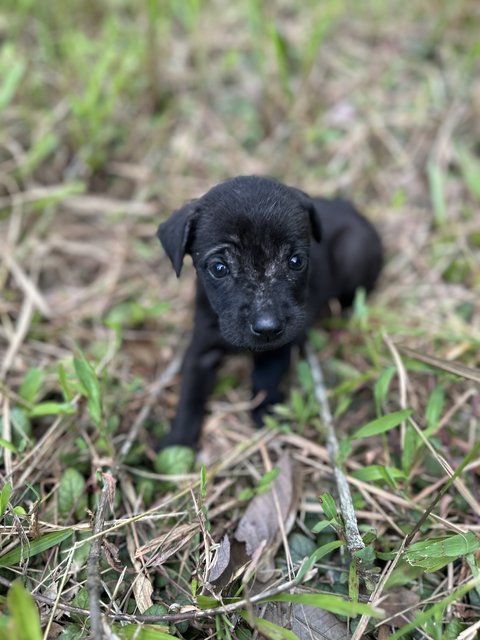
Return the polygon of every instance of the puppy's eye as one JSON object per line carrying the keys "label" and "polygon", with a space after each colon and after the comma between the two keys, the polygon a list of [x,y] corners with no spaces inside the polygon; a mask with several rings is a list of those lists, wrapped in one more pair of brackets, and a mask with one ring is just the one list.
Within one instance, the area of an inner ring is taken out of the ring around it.
{"label": "puppy's eye", "polygon": [[304,257],[298,254],[295,254],[289,258],[289,265],[290,269],[299,271],[303,269],[306,263],[306,261]]}
{"label": "puppy's eye", "polygon": [[218,279],[223,278],[229,274],[229,269],[227,265],[223,262],[219,260],[214,260],[209,264],[208,269],[211,275]]}

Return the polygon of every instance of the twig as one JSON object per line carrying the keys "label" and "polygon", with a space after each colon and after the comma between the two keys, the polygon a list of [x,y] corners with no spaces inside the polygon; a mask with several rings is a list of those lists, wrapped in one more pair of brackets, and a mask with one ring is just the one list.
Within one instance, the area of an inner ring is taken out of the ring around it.
{"label": "twig", "polygon": [[365,546],[359,532],[350,491],[347,480],[338,463],[338,443],[324,383],[321,368],[311,346],[307,344],[307,356],[314,382],[316,398],[319,404],[322,421],[327,431],[327,446],[339,496],[341,514],[344,522],[347,547],[351,553],[364,548]]}
{"label": "twig", "polygon": [[102,640],[104,636],[100,604],[100,598],[101,584],[99,568],[101,552],[102,537],[99,536],[103,530],[108,507],[113,501],[115,481],[111,474],[103,473],[103,485],[100,500],[96,514],[93,533],[99,537],[95,538],[92,542],[87,565],[87,587],[89,598],[89,602],[91,621],[91,636],[97,640]]}
{"label": "twig", "polygon": [[[380,598],[386,584],[402,555],[405,548],[405,538],[401,544],[399,549],[397,552],[395,557],[387,563],[382,573],[382,575],[369,599],[368,604],[375,606]],[[366,629],[371,616],[368,614],[363,614],[355,630],[352,640],[360,640],[364,637],[364,633]]]}
{"label": "twig", "polygon": [[[248,599],[241,599],[236,602],[214,608],[201,610],[198,609],[194,610],[189,609],[179,613],[158,615],[133,615],[108,612],[105,615],[111,619],[134,623],[179,622],[204,618],[210,618],[218,615],[232,612],[245,607],[249,603],[255,604],[271,598],[275,596],[289,591],[298,585],[298,580],[297,578],[253,596]],[[103,635],[94,635],[93,630],[93,615],[91,611],[60,603],[57,608],[70,612],[87,617],[92,614],[92,637],[96,640],[103,638]],[[47,604],[53,604],[54,600],[40,594],[33,593],[32,597],[39,602]],[[0,583],[7,587],[11,586],[12,582],[0,576]],[[315,568],[303,579],[308,580],[312,578],[317,571]]]}
{"label": "twig", "polygon": [[144,615],[134,616],[123,614],[108,614],[117,619],[134,622],[142,622],[146,623],[151,622],[179,622],[189,620],[193,620],[205,617],[214,617],[218,615],[232,612],[245,607],[249,603],[253,604],[258,603],[285,592],[288,592],[299,584],[296,578],[290,581],[251,597],[242,599],[236,602],[214,608],[201,610],[189,610],[175,614],[167,614],[156,616]]}

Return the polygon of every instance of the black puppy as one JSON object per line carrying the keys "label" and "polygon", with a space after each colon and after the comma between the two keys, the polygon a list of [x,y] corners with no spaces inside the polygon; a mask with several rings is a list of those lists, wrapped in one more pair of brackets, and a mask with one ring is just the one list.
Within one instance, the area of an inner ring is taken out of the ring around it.
{"label": "black puppy", "polygon": [[302,341],[306,327],[310,325],[326,310],[329,300],[336,298],[344,308],[352,304],[357,287],[371,290],[381,269],[382,249],[379,236],[370,223],[357,212],[348,201],[311,198],[301,191],[263,177],[248,176],[234,178],[215,186],[202,197],[183,206],[158,228],[158,236],[179,277],[185,253],[191,254],[198,277],[193,335],[183,363],[183,381],[177,412],[170,432],[160,445],[180,444],[194,447],[199,439],[206,401],[214,383],[216,369],[227,350],[246,349],[253,352],[254,365],[252,377],[253,393],[264,392],[264,398],[252,415],[257,426],[262,426],[264,415],[273,404],[281,400],[280,383],[289,366],[292,343]]}

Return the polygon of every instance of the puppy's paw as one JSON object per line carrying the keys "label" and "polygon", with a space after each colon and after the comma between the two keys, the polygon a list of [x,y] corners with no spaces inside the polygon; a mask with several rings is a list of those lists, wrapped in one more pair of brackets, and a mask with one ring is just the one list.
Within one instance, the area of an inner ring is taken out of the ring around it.
{"label": "puppy's paw", "polygon": [[256,428],[259,429],[263,428],[265,425],[265,417],[272,414],[272,405],[268,405],[263,405],[252,410],[251,413],[251,417]]}

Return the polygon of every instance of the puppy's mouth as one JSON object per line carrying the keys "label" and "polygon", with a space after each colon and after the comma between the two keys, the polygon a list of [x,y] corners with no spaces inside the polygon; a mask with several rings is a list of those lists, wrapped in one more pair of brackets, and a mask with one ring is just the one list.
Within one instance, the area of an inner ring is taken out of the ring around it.
{"label": "puppy's mouth", "polygon": [[253,352],[259,352],[270,351],[275,350],[283,346],[292,340],[287,338],[286,339],[278,338],[280,339],[257,342],[253,342],[243,348],[245,348]]}
{"label": "puppy's mouth", "polygon": [[295,340],[301,332],[301,327],[295,328],[287,326],[283,332],[273,336],[266,336],[256,335],[249,330],[248,334],[241,335],[233,332],[230,326],[228,331],[221,331],[223,338],[232,346],[241,349],[248,350],[254,352],[262,352],[275,350]]}

